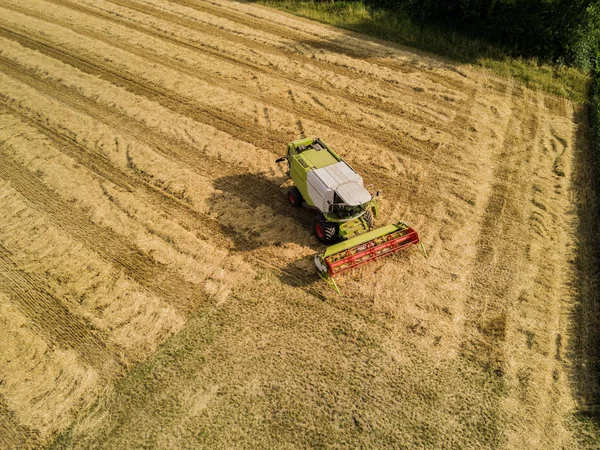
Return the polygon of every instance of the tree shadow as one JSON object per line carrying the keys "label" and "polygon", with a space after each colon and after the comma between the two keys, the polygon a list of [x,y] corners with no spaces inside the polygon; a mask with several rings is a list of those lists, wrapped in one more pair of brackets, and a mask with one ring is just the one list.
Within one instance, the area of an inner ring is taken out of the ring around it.
{"label": "tree shadow", "polygon": [[[420,20],[416,20],[407,13],[400,10],[386,10],[382,8],[375,19],[366,15],[359,16],[351,13],[349,19],[340,25],[330,25],[341,35],[337,38],[325,37],[295,40],[296,44],[307,46],[317,51],[327,50],[357,59],[367,59],[375,57],[385,58],[399,51],[403,52],[411,64],[418,64],[421,68],[427,65],[425,59],[437,61],[437,67],[441,63],[451,66],[476,63],[482,57],[502,60],[507,53],[499,47],[480,38],[473,37],[441,24],[429,24]],[[327,23],[327,17],[337,17],[344,14],[344,4],[332,2],[328,4],[332,10],[324,12],[322,21],[316,18],[316,22]],[[255,0],[232,0],[238,3],[247,4],[259,3]],[[288,10],[289,14],[295,14],[299,19],[312,20],[298,13]],[[359,46],[351,44],[354,39],[361,42]],[[273,28],[285,28],[274,24]],[[294,39],[293,34],[289,39]]]}
{"label": "tree shadow", "polygon": [[571,372],[575,394],[580,406],[579,417],[583,420],[592,422],[596,427],[600,427],[600,271],[600,247],[597,240],[600,235],[600,183],[598,178],[599,166],[593,150],[591,130],[588,124],[587,107],[579,110],[574,117],[577,123],[574,152],[572,189],[576,203],[576,211],[579,221],[577,229],[577,246],[573,262],[576,276],[572,286],[576,293],[576,303],[571,313],[569,333],[572,337],[567,351],[573,362]]}

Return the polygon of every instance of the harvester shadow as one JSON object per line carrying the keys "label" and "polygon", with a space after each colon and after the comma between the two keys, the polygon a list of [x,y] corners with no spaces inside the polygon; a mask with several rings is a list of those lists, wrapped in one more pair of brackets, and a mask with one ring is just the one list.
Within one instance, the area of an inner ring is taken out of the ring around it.
{"label": "harvester shadow", "polygon": [[[577,124],[574,147],[572,190],[575,194],[576,204],[576,213],[579,219],[576,234],[577,247],[572,261],[576,277],[571,284],[576,293],[576,302],[571,314],[568,331],[571,338],[566,352],[569,358],[573,362],[570,376],[572,380],[579,407],[578,415],[583,419],[590,421],[600,428],[600,326],[600,250],[597,241],[600,231],[600,181],[598,177],[600,162],[594,154],[593,141],[585,107],[576,112],[574,118]],[[557,334],[556,341],[556,358],[561,359],[560,351],[563,337]]]}
{"label": "harvester shadow", "polygon": [[[279,280],[283,283],[295,287],[305,287],[313,285],[320,280],[312,258],[301,258],[291,262],[281,269],[278,275]],[[314,295],[324,300],[323,296],[317,293],[313,292]]]}
{"label": "harvester shadow", "polygon": [[[207,202],[212,216],[216,216],[222,231],[233,243],[233,250],[242,253],[249,253],[261,248],[272,247],[282,247],[282,253],[289,260],[291,256],[283,250],[286,244],[293,243],[309,248],[316,253],[323,250],[323,245],[318,242],[312,231],[312,224],[315,213],[304,208],[295,208],[290,205],[287,198],[288,187],[281,186],[287,181],[287,177],[270,179],[260,174],[247,173],[222,177],[213,181],[213,185],[217,192],[210,197]],[[274,267],[277,275],[283,283],[297,287],[307,286],[319,279],[311,257],[299,257],[289,262],[283,261],[265,261],[265,265]]]}

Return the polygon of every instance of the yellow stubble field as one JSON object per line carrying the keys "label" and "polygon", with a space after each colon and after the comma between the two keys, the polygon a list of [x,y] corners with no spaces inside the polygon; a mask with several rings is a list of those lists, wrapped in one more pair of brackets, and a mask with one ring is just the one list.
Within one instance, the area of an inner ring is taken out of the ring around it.
{"label": "yellow stubble field", "polygon": [[[596,231],[588,123],[583,107],[477,69],[349,33],[248,3],[219,0],[4,0],[0,5],[0,342],[0,447],[112,448],[281,447],[567,448],[576,444],[571,414],[588,401],[595,384],[590,335],[597,300],[593,245]],[[294,210],[287,204],[285,167],[274,163],[290,140],[318,135],[340,153],[367,181],[383,191],[380,225],[403,219],[418,230],[430,258],[413,248],[340,277],[341,297],[317,278],[311,257],[324,248],[312,234],[310,211]]]}

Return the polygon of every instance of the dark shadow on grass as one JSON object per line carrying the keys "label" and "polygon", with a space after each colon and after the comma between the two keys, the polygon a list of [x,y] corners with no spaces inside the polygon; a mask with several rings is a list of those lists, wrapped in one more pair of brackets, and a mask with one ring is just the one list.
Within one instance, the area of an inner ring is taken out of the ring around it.
{"label": "dark shadow on grass", "polygon": [[[305,287],[313,285],[320,280],[317,270],[312,257],[301,258],[290,263],[279,272],[278,277],[281,282],[294,287]],[[326,299],[317,291],[313,289],[312,294],[323,300]]]}
{"label": "dark shadow on grass", "polygon": [[600,246],[598,242],[600,235],[600,185],[597,175],[597,163],[593,151],[591,130],[588,123],[587,106],[576,113],[577,130],[576,135],[572,186],[576,201],[576,211],[579,221],[577,230],[578,244],[573,262],[577,278],[573,282],[573,287],[576,293],[576,302],[570,321],[571,344],[567,350],[569,357],[573,361],[571,374],[576,397],[580,407],[577,416],[581,422],[590,424],[596,429],[600,429],[600,253]]}

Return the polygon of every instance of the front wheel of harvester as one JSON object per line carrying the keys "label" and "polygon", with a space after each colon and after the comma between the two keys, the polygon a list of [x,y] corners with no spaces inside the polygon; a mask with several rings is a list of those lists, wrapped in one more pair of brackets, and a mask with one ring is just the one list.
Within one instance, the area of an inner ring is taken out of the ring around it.
{"label": "front wheel of harvester", "polygon": [[335,223],[327,222],[324,217],[318,215],[314,222],[315,229],[315,233],[318,239],[323,243],[328,244],[334,241],[337,231]]}
{"label": "front wheel of harvester", "polygon": [[298,188],[294,186],[289,190],[288,195],[288,199],[291,205],[295,206],[293,207],[298,207],[302,206],[303,200],[302,194],[300,192]]}

